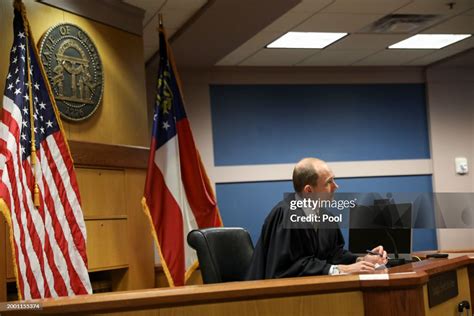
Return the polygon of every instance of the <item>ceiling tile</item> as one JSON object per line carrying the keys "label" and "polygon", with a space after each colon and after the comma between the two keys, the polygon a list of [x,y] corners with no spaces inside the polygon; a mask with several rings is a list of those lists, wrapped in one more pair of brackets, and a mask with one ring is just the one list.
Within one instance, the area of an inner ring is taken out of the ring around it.
{"label": "ceiling tile", "polygon": [[147,24],[147,23],[152,17],[162,6],[166,1],[167,0],[154,0],[156,1],[150,0],[126,0],[123,2],[125,2],[131,5],[141,8],[145,10],[145,15],[143,21],[143,25]]}
{"label": "ceiling tile", "polygon": [[[195,14],[195,10],[192,9],[188,10],[177,9],[169,8],[165,7],[161,12],[162,12],[163,18],[163,23],[166,29],[167,28],[179,28],[190,18]],[[155,27],[159,24],[156,24],[155,26]]]}
{"label": "ceiling tile", "polygon": [[387,14],[392,12],[411,2],[413,0],[337,0],[332,4],[324,9],[322,12],[329,13],[340,13],[363,14]]}
{"label": "ceiling tile", "polygon": [[294,12],[290,11],[265,28],[264,31],[278,31],[282,33],[282,34],[290,30],[294,27],[300,24],[313,14],[312,12]]}
{"label": "ceiling tile", "polygon": [[164,25],[167,33],[168,38],[171,38],[176,31],[191,17],[195,14],[198,9],[208,1],[200,0],[175,0],[166,2],[161,0],[157,1],[153,0],[128,0],[127,2],[131,4],[142,8],[146,10],[143,33],[144,50],[145,60],[149,60],[159,48],[158,32],[157,29],[159,23],[158,18],[158,14],[155,14],[158,10],[162,13]]}
{"label": "ceiling tile", "polygon": [[423,31],[422,33],[433,33],[448,34],[446,33],[453,34],[474,34],[474,18],[471,16],[463,15],[459,15],[448,20],[442,23]]}
{"label": "ceiling tile", "polygon": [[264,31],[259,33],[255,36],[243,44],[238,48],[229,54],[219,61],[216,65],[223,66],[237,65],[246,58],[259,50],[263,48],[268,44],[280,36],[282,34],[279,32],[272,32]]}
{"label": "ceiling tile", "polygon": [[232,66],[236,65],[245,58],[240,53],[236,53],[236,51],[234,51],[223,58],[214,65],[219,66]]}
{"label": "ceiling tile", "polygon": [[363,58],[375,52],[374,50],[344,50],[332,51],[324,50],[308,58],[297,64],[297,66],[337,66],[350,65]]}
{"label": "ceiling tile", "polygon": [[[188,10],[192,10],[196,11],[208,2],[207,0],[168,0],[165,6],[166,8],[177,9]],[[152,2],[155,0],[148,0]]]}
{"label": "ceiling tile", "polygon": [[[246,41],[236,49],[220,60],[216,65],[236,65],[285,66],[292,65],[305,66],[370,65],[425,65],[468,49],[474,47],[474,39],[470,38],[441,50],[385,50],[388,46],[406,38],[408,35],[396,34],[370,34],[360,32],[364,28],[389,13],[410,14],[439,14],[444,21],[428,29],[424,29],[423,33],[474,33],[474,0],[301,0],[300,3],[279,18]],[[157,31],[158,19],[156,14],[159,9],[164,15],[165,25],[169,38],[200,9],[206,4],[209,0],[123,0],[123,1],[146,10],[143,33],[145,57],[147,61],[158,48],[158,36]],[[294,49],[265,49],[263,47],[288,31],[347,32],[351,34],[322,50]],[[450,1],[456,2],[452,10],[445,4]],[[245,24],[245,17],[241,20]],[[251,14],[260,14],[256,11]]]}
{"label": "ceiling tile", "polygon": [[[453,15],[461,13],[469,9],[474,7],[474,1],[470,0],[458,0],[454,1],[440,0],[417,0],[408,4],[400,9],[396,11],[396,13],[403,14],[432,14],[449,15]],[[455,2],[455,4],[451,10],[448,4],[446,4],[450,2]]]}
{"label": "ceiling tile", "polygon": [[350,34],[350,35],[327,47],[326,50],[351,50],[376,49],[381,50],[387,48],[388,46],[407,38],[407,35],[397,34]]}
{"label": "ceiling tile", "polygon": [[414,66],[426,66],[437,61],[446,58],[453,54],[448,54],[445,52],[441,54],[439,53],[441,52],[435,52],[435,53],[424,56],[420,58],[415,59],[408,63],[407,64],[407,65]]}
{"label": "ceiling tile", "polygon": [[408,63],[410,65],[427,65],[437,61],[448,57],[461,52],[469,49],[474,48],[474,38],[471,37],[467,39],[444,48],[440,50],[437,50],[431,54],[415,59]]}
{"label": "ceiling tile", "polygon": [[404,65],[410,62],[415,59],[429,54],[433,52],[433,50],[390,50],[386,49],[357,62],[353,65],[362,65],[381,66]]}
{"label": "ceiling tile", "polygon": [[292,31],[311,32],[344,32],[353,33],[381,18],[384,15],[376,14],[347,14],[325,13],[320,13],[313,16],[292,30]]}
{"label": "ceiling tile", "polygon": [[[241,61],[267,45],[282,35],[291,30],[292,27],[299,24],[310,16],[314,14],[314,10],[330,3],[331,0],[316,1],[312,0],[304,0],[292,10],[288,12],[279,18],[232,52],[215,64],[221,66],[237,65]],[[304,11],[302,8],[303,5]]]}
{"label": "ceiling tile", "polygon": [[322,9],[335,2],[337,0],[302,0],[302,1],[290,11],[295,12],[312,12],[313,14]]}
{"label": "ceiling tile", "polygon": [[308,0],[304,0],[293,9],[282,16],[275,21],[232,52],[219,61],[216,65],[223,66],[236,65],[249,56],[261,49],[282,35],[291,30],[294,26],[299,24],[313,14],[317,10],[332,2],[334,0],[324,0],[320,1]]}
{"label": "ceiling tile", "polygon": [[336,0],[303,0],[291,10],[286,13],[264,29],[264,31],[275,31],[286,32],[304,22],[309,18],[315,14],[320,10],[329,4]]}
{"label": "ceiling tile", "polygon": [[244,66],[290,66],[294,65],[304,59],[318,52],[317,50],[307,49],[268,49],[264,48],[259,51],[255,54],[241,62],[239,65]]}

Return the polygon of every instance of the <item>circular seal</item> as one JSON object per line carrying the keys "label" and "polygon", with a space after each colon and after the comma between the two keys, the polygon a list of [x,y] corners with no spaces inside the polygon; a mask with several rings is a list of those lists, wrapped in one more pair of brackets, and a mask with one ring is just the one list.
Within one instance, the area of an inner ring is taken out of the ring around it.
{"label": "circular seal", "polygon": [[96,111],[102,99],[104,83],[103,67],[96,47],[90,38],[82,29],[75,25],[68,23],[59,24],[51,28],[44,34],[40,44],[40,55],[61,116],[67,119],[75,121],[80,121],[88,118]]}

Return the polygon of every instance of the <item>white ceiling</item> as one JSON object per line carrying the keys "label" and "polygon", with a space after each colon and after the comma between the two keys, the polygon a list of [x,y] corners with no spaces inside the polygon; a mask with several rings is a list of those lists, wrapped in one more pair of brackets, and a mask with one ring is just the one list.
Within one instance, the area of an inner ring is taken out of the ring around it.
{"label": "white ceiling", "polygon": [[[423,29],[418,33],[474,33],[474,0],[297,0],[293,6],[281,13],[264,26],[257,29],[251,34],[247,34],[235,45],[235,38],[238,34],[239,25],[235,25],[233,31],[226,36],[221,36],[207,49],[212,50],[233,40],[233,45],[226,45],[231,48],[222,55],[222,49],[216,54],[217,58],[213,63],[219,66],[341,66],[426,65],[474,47],[474,36],[440,50],[386,50],[387,46],[409,37],[415,33],[396,34],[392,33],[366,33],[362,30],[372,23],[389,14],[435,14],[440,16],[434,23]],[[199,32],[195,29],[201,25],[199,19],[216,19],[207,23],[214,23],[216,35],[220,26],[225,24],[227,20],[235,18],[232,14],[240,14],[236,11],[220,9],[222,14],[206,14],[206,10],[211,11],[213,6],[223,8],[226,0],[212,0],[208,3],[204,0],[124,0],[130,4],[143,8],[146,12],[143,25],[144,29],[143,35],[146,61],[150,59],[158,49],[158,38],[156,30],[158,23],[157,13],[162,12],[164,16],[164,24],[170,37],[181,28],[178,38],[187,32]],[[348,32],[349,35],[324,49],[267,49],[265,46],[288,31]],[[245,15],[239,17],[243,27],[256,19],[263,19],[272,8],[265,9],[260,7],[257,11],[247,10]],[[185,49],[190,53],[197,49],[195,42],[188,41],[187,48],[185,39],[180,41],[179,48],[182,56]],[[208,36],[213,37],[213,30],[206,30]],[[451,10],[446,3],[455,2]],[[193,24],[185,22],[194,16]],[[249,6],[246,0],[241,0],[241,4]],[[277,3],[289,0],[273,0]]]}

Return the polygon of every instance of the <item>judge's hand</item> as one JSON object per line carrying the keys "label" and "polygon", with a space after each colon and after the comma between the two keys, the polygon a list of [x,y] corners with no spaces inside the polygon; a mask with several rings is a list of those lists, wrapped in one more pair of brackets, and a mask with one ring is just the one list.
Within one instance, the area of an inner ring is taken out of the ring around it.
{"label": "judge's hand", "polygon": [[367,254],[366,256],[362,257],[362,260],[365,261],[370,262],[374,264],[376,263],[381,264],[385,264],[388,262],[387,255],[386,251],[384,251],[383,246],[380,245],[371,250],[373,251],[372,252],[380,254],[380,256],[378,255]]}
{"label": "judge's hand", "polygon": [[364,273],[373,273],[375,270],[375,264],[371,262],[365,261],[360,261],[353,264],[347,265],[338,265],[339,270],[343,273],[355,274]]}

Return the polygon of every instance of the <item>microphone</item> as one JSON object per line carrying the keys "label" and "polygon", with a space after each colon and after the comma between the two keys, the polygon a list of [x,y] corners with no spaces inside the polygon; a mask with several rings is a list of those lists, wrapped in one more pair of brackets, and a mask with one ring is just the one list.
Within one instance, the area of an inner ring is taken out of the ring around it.
{"label": "microphone", "polygon": [[403,258],[399,258],[399,254],[396,242],[392,235],[387,228],[385,228],[385,232],[389,238],[393,247],[394,251],[394,256],[396,257],[388,259],[388,265],[390,265],[392,267],[402,265],[406,263],[406,260]]}

